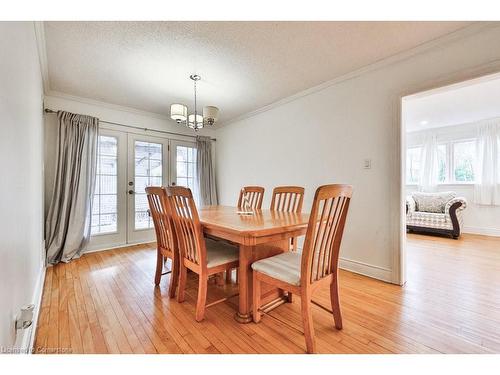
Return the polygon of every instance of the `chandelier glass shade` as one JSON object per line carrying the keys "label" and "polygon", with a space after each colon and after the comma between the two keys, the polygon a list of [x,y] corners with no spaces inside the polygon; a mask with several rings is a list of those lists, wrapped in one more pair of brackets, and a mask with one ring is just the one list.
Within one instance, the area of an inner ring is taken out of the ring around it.
{"label": "chandelier glass shade", "polygon": [[203,125],[204,119],[205,118],[201,115],[196,115],[196,123],[195,120],[195,116],[194,114],[190,114],[188,117],[188,127],[192,129],[198,129],[203,128],[204,124]]}
{"label": "chandelier glass shade", "polygon": [[197,110],[197,81],[201,80],[200,75],[191,75],[190,79],[194,81],[194,113],[188,114],[188,106],[180,103],[173,103],[170,107],[170,115],[171,119],[196,131],[202,128],[206,125],[214,125],[218,118],[219,109],[214,106],[205,106],[201,115]]}
{"label": "chandelier glass shade", "polygon": [[171,104],[170,110],[170,114],[172,119],[179,123],[182,122],[186,121],[188,109],[186,105],[174,103],[175,104]]}

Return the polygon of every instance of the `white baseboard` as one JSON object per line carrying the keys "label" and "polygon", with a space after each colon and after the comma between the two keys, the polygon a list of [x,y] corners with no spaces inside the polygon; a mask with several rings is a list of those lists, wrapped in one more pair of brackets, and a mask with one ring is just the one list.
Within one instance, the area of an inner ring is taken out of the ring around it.
{"label": "white baseboard", "polygon": [[107,245],[92,247],[82,253],[82,255],[84,254],[98,252],[116,249],[132,246],[142,244],[152,244],[156,241],[148,241],[144,242],[138,241],[140,242],[137,242],[122,244]]}
{"label": "white baseboard", "polygon": [[345,258],[340,258],[339,263],[339,268],[346,270],[366,276],[387,282],[392,284],[392,272],[390,269],[361,262]]}
{"label": "white baseboard", "polygon": [[46,268],[44,264],[42,264],[42,267],[39,272],[37,283],[36,283],[32,299],[31,298],[32,302],[35,306],[33,317],[33,321],[32,325],[28,328],[24,330],[19,330],[17,335],[23,335],[15,340],[19,343],[20,353],[31,354],[34,346],[34,344],[40,311],[41,303],[46,272]]}
{"label": "white baseboard", "polygon": [[480,235],[491,236],[500,237],[500,228],[475,227],[471,226],[464,226],[462,230],[462,233],[476,234]]}
{"label": "white baseboard", "polygon": [[82,252],[82,256],[84,254],[98,252],[102,251],[115,249],[125,247],[130,246],[133,244],[128,244],[124,243],[126,244],[118,244],[102,245],[91,247],[90,247],[86,250]]}
{"label": "white baseboard", "polygon": [[[390,283],[393,283],[392,274],[392,270],[382,267],[373,265],[358,261],[352,260],[347,258],[339,257],[339,268],[345,270],[359,274],[376,279]],[[302,253],[302,248],[298,246],[297,251]]]}

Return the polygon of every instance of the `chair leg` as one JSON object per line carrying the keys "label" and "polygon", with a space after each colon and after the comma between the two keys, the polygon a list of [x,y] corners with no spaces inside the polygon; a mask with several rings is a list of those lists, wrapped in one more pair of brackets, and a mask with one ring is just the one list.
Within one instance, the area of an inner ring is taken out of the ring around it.
{"label": "chair leg", "polygon": [[259,279],[257,277],[257,273],[255,270],[253,273],[253,291],[252,302],[253,308],[252,306],[253,312],[252,310],[253,316],[253,321],[256,323],[260,322],[261,318],[261,313],[259,310],[261,302],[261,283]]}
{"label": "chair leg", "polygon": [[236,268],[236,284],[239,284],[239,268]]}
{"label": "chair leg", "polygon": [[335,325],[335,327],[339,330],[343,329],[342,328],[342,318],[341,314],[339,298],[338,289],[338,283],[337,278],[336,276],[330,285],[330,292],[331,306],[332,308]]}
{"label": "chair leg", "polygon": [[288,303],[292,303],[293,301],[293,294],[291,292],[287,292],[287,301]]}
{"label": "chair leg", "polygon": [[163,256],[160,251],[161,250],[157,249],[157,260],[156,267],[155,278],[154,283],[155,281],[155,285],[159,285],[160,283],[161,278],[163,269]]}
{"label": "chair leg", "polygon": [[312,308],[311,297],[309,293],[302,293],[301,298],[301,310],[303,322],[304,331],[305,339],[306,343],[307,353],[315,353],[315,343],[314,330],[312,316]]}
{"label": "chair leg", "polygon": [[178,302],[181,303],[184,301],[185,297],[185,290],[187,278],[187,269],[185,265],[183,263],[181,259],[180,262],[180,266],[179,283],[179,287],[177,299]]}
{"label": "chair leg", "polygon": [[228,269],[227,271],[226,269],[226,283],[231,283],[232,279],[232,269]]}
{"label": "chair leg", "polygon": [[208,277],[205,275],[201,275],[200,273],[199,277],[199,281],[198,294],[196,309],[196,321],[199,322],[203,320],[204,318],[207,293],[208,281]]}
{"label": "chair leg", "polygon": [[179,261],[178,257],[174,257],[174,259],[171,259],[172,267],[172,271],[170,275],[169,297],[174,299],[176,291],[176,290],[179,280]]}

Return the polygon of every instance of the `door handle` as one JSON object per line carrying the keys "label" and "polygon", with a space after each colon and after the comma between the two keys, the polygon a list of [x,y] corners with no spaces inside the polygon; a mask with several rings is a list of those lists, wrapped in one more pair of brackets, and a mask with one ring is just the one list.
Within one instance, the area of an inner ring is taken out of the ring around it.
{"label": "door handle", "polygon": [[128,190],[128,194],[133,195],[135,193],[134,190]]}

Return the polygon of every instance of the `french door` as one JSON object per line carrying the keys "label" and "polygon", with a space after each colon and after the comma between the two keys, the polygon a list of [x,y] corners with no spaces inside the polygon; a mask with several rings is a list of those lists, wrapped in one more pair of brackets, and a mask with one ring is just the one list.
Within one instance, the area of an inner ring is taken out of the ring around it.
{"label": "french door", "polygon": [[198,204],[198,192],[196,186],[196,169],[197,151],[195,143],[182,141],[172,140],[171,143],[171,178],[170,185],[175,185],[187,187],[191,189],[197,204]]}
{"label": "french door", "polygon": [[127,243],[135,243],[151,241],[155,238],[153,222],[150,213],[145,188],[148,186],[164,186],[168,185],[169,177],[169,143],[168,139],[146,136],[142,136],[129,134],[128,139],[128,161],[127,194],[128,198],[127,203]]}
{"label": "french door", "polygon": [[196,146],[194,142],[171,140],[166,138],[140,135],[113,130],[101,129],[99,137],[98,150],[98,163],[92,217],[92,235],[88,250],[96,250],[136,243],[155,241],[154,227],[150,213],[145,188],[149,186],[161,186],[176,185],[190,187],[197,202],[196,179]]}

